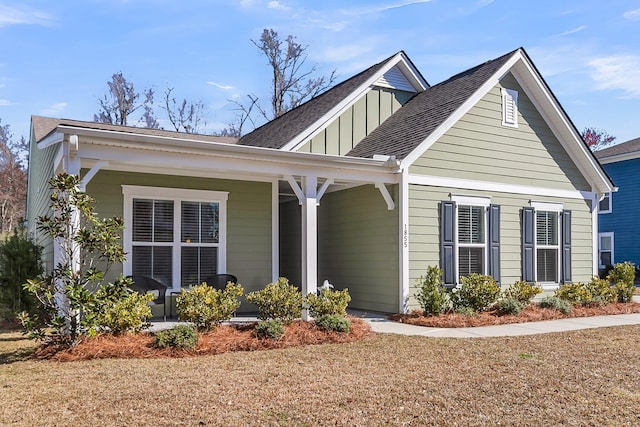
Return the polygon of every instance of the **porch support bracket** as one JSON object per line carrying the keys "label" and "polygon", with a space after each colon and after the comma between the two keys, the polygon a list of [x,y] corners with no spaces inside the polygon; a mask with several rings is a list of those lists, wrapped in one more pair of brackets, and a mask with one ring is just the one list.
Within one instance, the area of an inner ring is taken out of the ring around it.
{"label": "porch support bracket", "polygon": [[305,195],[302,190],[301,188],[296,181],[291,175],[284,176],[292,189],[296,195],[299,201],[299,204],[302,205],[305,203],[306,199]]}
{"label": "porch support bracket", "polygon": [[86,189],[86,185],[90,182],[100,169],[109,165],[109,162],[101,160],[94,164],[93,166],[81,180],[79,184],[79,189],[84,192]]}
{"label": "porch support bracket", "polygon": [[387,205],[388,210],[393,210],[395,209],[395,205],[394,201],[385,184],[381,182],[376,182],[375,187],[379,190]]}

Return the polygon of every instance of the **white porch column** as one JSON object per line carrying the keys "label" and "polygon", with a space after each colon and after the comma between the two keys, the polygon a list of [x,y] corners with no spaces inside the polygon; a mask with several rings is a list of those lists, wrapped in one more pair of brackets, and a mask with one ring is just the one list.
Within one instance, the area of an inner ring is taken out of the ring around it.
{"label": "white porch column", "polygon": [[[305,295],[317,292],[317,266],[318,256],[317,225],[317,176],[308,176],[302,178],[302,183],[305,199],[302,204],[302,293]],[[309,320],[310,316],[307,310],[303,310],[302,316],[303,320]]]}

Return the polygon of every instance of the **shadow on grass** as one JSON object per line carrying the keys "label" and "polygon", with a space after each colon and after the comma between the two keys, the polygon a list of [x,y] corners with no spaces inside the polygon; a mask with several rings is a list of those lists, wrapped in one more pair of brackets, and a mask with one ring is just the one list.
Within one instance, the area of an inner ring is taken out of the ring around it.
{"label": "shadow on grass", "polygon": [[34,342],[26,338],[20,329],[9,328],[11,329],[0,329],[0,365],[30,360],[32,359],[37,347]]}
{"label": "shadow on grass", "polygon": [[19,348],[12,351],[0,353],[0,365],[11,364],[13,363],[27,361],[32,359],[36,348]]}

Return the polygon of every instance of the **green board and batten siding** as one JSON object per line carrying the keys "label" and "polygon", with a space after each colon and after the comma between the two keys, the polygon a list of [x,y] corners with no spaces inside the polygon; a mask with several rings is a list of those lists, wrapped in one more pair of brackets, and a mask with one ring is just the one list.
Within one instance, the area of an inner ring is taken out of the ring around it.
{"label": "green board and batten siding", "polygon": [[346,155],[352,148],[409,100],[415,94],[404,91],[380,88],[373,88],[324,129],[301,147],[297,151],[337,155]]}
{"label": "green board and batten siding", "polygon": [[[509,74],[423,154],[410,168],[410,174],[446,177],[552,189],[590,191],[589,185],[540,115],[513,78]],[[529,206],[531,201],[562,203],[565,210],[572,210],[572,272],[574,281],[589,280],[592,270],[592,220],[590,203],[584,200],[498,192],[479,191],[411,184],[409,188],[409,266],[410,306],[415,307],[416,280],[425,273],[428,266],[439,265],[439,202],[450,199],[451,194],[490,197],[491,203],[501,205],[501,272],[503,285],[509,285],[521,278],[521,239],[520,212],[522,207]],[[500,87],[518,90],[519,115],[517,128],[502,126]]]}
{"label": "green board and batten siding", "polygon": [[[386,312],[397,312],[399,304],[399,240],[398,209],[389,211],[381,194],[372,184],[326,194],[322,198],[318,212],[318,276],[319,286],[327,278],[338,290],[348,287],[352,300],[349,307]],[[398,186],[387,186],[396,201],[398,194]]]}
{"label": "green board and batten siding", "polygon": [[271,183],[160,175],[101,170],[87,186],[87,192],[96,199],[96,209],[100,217],[123,216],[123,202],[122,185],[130,185],[220,191],[228,191],[227,212],[227,272],[236,275],[247,292],[260,289],[272,279],[272,213],[271,200],[272,194]]}

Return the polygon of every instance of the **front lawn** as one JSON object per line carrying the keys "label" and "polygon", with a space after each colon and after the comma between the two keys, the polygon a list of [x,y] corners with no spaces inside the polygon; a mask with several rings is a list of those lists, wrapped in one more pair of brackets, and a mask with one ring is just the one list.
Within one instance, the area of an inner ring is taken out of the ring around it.
{"label": "front lawn", "polygon": [[105,359],[75,362],[38,361],[24,359],[34,343],[21,339],[19,332],[0,333],[0,385],[3,405],[0,411],[0,425],[121,425],[300,426],[465,425],[640,425],[640,325],[530,336],[465,340],[374,334],[364,340],[346,344],[330,344],[251,352],[233,352],[212,356],[166,359]]}

